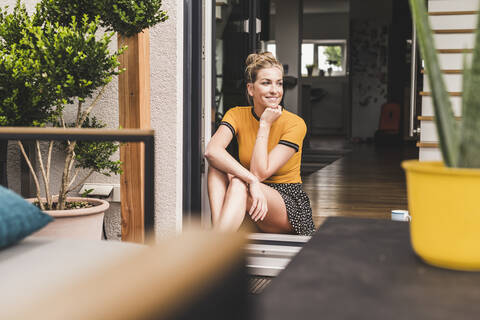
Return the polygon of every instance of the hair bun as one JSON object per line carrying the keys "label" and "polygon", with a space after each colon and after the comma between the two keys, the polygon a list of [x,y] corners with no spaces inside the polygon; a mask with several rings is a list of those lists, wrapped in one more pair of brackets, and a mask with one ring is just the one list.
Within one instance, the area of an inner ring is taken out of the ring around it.
{"label": "hair bun", "polygon": [[262,61],[266,61],[278,63],[278,61],[275,57],[271,52],[263,52],[261,53],[255,53],[249,54],[246,60],[246,65],[249,66],[250,64],[254,64],[259,63]]}
{"label": "hair bun", "polygon": [[249,54],[246,60],[245,78],[247,83],[255,82],[256,76],[259,70],[266,68],[277,67],[281,70],[282,74],[284,72],[282,64],[278,61],[272,53],[267,51],[267,52]]}

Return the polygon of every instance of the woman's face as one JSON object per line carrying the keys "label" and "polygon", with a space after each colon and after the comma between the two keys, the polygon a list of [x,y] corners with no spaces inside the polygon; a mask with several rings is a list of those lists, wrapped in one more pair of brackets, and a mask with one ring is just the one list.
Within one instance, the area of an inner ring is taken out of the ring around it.
{"label": "woman's face", "polygon": [[247,88],[249,95],[253,97],[254,105],[258,105],[267,108],[265,107],[277,106],[281,101],[283,94],[283,75],[280,69],[275,67],[271,67],[269,68],[265,68],[258,71],[255,83],[248,83]]}

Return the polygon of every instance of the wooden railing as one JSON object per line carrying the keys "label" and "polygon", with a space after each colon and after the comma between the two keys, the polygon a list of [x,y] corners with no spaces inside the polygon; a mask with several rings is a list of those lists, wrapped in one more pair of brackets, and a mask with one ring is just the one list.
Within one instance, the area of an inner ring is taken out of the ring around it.
{"label": "wooden railing", "polygon": [[438,16],[455,15],[477,15],[478,13],[478,11],[441,11],[439,12],[429,12],[429,15],[432,16]]}
{"label": "wooden railing", "polygon": [[416,146],[418,147],[425,148],[438,148],[439,146],[440,145],[436,142],[417,142]]}
{"label": "wooden railing", "polygon": [[[443,73],[446,74],[463,74],[463,70],[455,69],[444,69],[440,71]],[[423,74],[426,74],[426,71],[425,70],[421,70],[422,75]]]}
{"label": "wooden railing", "polygon": [[455,54],[472,53],[473,51],[473,49],[437,49],[437,52],[441,54]]}
{"label": "wooden railing", "polygon": [[474,33],[475,31],[475,29],[435,29],[437,30],[432,30],[433,33],[438,34],[467,34]]}
{"label": "wooden railing", "polygon": [[[462,96],[462,92],[449,92],[447,93],[451,96],[456,96],[460,97]],[[420,91],[422,92],[418,93],[422,96],[431,96],[431,92]]]}
{"label": "wooden railing", "polygon": [[[435,119],[435,117],[433,116],[417,116],[418,120],[423,121],[434,121]],[[456,120],[461,120],[461,117],[455,117]]]}

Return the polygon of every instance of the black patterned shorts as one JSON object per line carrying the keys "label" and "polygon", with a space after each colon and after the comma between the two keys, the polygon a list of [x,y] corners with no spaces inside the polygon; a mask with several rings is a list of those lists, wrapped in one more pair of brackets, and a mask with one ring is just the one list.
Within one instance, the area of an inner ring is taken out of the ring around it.
{"label": "black patterned shorts", "polygon": [[264,183],[279,192],[285,203],[288,219],[295,232],[300,235],[312,235],[315,231],[312,215],[312,211],[308,195],[303,191],[301,183]]}

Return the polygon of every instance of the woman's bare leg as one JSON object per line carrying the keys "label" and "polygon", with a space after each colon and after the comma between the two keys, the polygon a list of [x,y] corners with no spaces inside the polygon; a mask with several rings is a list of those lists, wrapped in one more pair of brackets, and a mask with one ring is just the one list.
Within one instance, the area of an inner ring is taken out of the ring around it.
{"label": "woman's bare leg", "polygon": [[[229,184],[221,214],[219,229],[226,231],[235,231],[240,227],[252,204],[251,197],[249,196],[246,184],[241,180],[234,177]],[[264,232],[275,233],[293,233],[294,231],[288,219],[287,214],[286,207],[283,199],[278,191],[264,184],[260,184],[267,201],[268,211],[263,221],[256,221],[257,226]]]}
{"label": "woman's bare leg", "polygon": [[222,231],[234,231],[238,230],[242,223],[246,213],[247,195],[247,187],[245,183],[240,178],[233,177],[231,179],[226,192],[224,201],[219,220],[217,225],[213,226]]}
{"label": "woman's bare leg", "polygon": [[[293,233],[293,228],[288,220],[286,208],[285,204],[283,199],[278,191],[264,184],[261,184],[262,190],[267,200],[268,211],[263,221],[256,221],[257,226],[264,232],[273,233]],[[252,198],[248,197],[247,208],[250,208],[251,204],[251,199]]]}
{"label": "woman's bare leg", "polygon": [[207,177],[207,186],[212,218],[212,222],[213,226],[218,225],[222,208],[224,203],[229,181],[227,174],[209,165]]}
{"label": "woman's bare leg", "polygon": [[[241,180],[234,177],[229,179],[229,176],[223,172],[209,165],[207,178],[209,199],[212,216],[212,223],[214,227],[223,230],[236,230],[240,227],[247,212],[251,206],[251,201],[246,184]],[[266,185],[261,184],[262,190],[267,200],[268,211],[264,220],[256,222],[257,226],[264,232],[279,233],[292,233],[293,230],[288,220],[285,205],[282,197],[276,190]]]}

